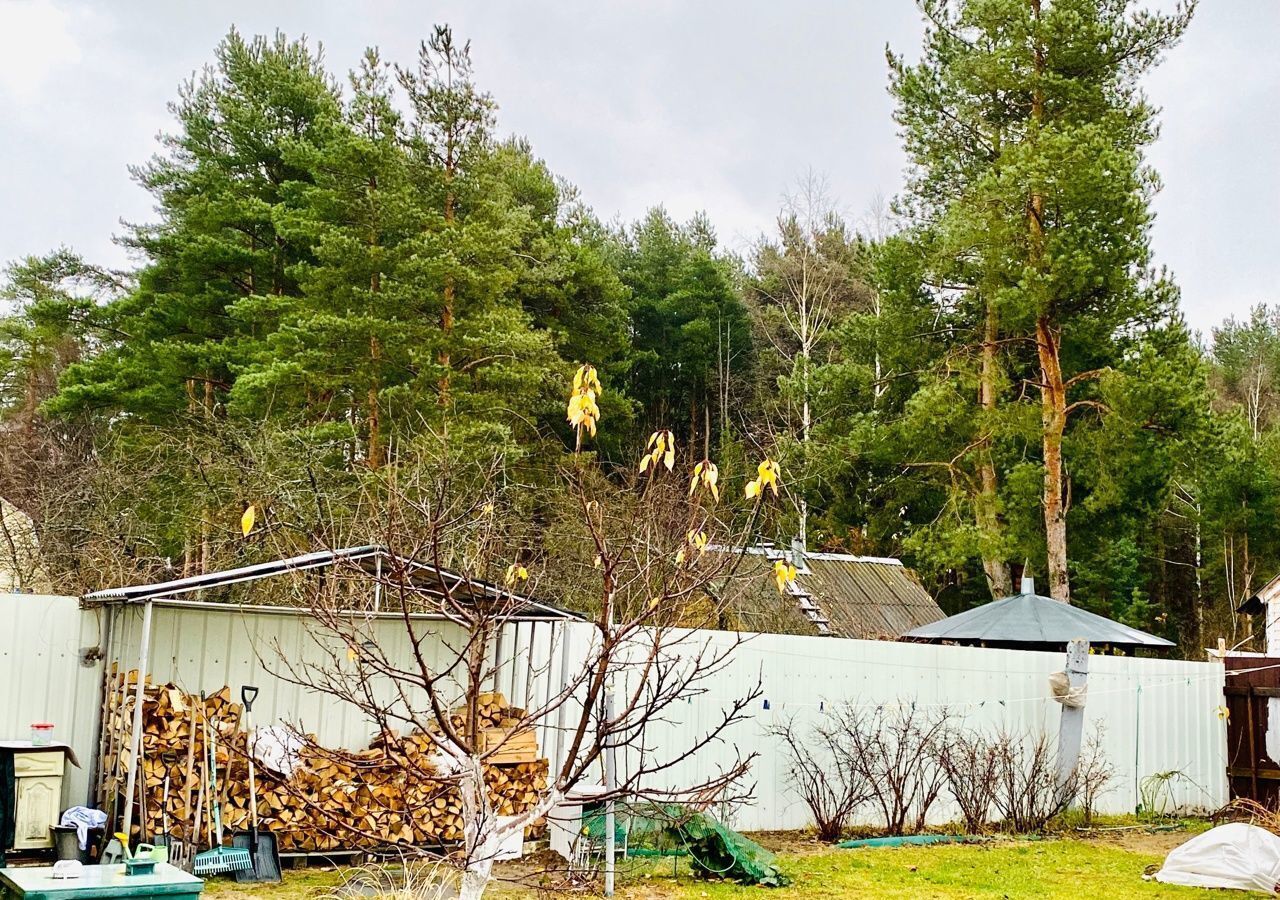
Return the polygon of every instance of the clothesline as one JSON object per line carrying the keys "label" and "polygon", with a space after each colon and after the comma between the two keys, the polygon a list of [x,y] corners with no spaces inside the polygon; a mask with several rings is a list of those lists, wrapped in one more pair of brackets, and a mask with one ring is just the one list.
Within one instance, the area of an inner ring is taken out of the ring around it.
{"label": "clothesline", "polygon": [[[815,702],[805,701],[770,701],[766,684],[761,703],[763,709],[817,709],[824,712],[827,703],[845,709],[940,709],[982,708],[989,705],[1005,707],[1025,703],[1042,703],[1056,699],[1052,694],[1040,694],[1032,696],[1013,698],[986,697],[982,699],[927,702],[903,699],[862,703],[852,703],[835,698],[831,699],[822,698]],[[1280,663],[1242,669],[1210,672],[1199,675],[1186,675],[1168,676],[1162,680],[1100,689],[1089,688],[1088,695],[1094,697],[1134,692],[1140,696],[1144,690],[1152,690],[1170,686],[1187,686],[1215,681],[1220,677],[1231,677],[1280,668]],[[702,696],[698,699],[713,699],[718,703],[732,703],[742,698]],[[1095,677],[1118,677],[1101,674]]]}

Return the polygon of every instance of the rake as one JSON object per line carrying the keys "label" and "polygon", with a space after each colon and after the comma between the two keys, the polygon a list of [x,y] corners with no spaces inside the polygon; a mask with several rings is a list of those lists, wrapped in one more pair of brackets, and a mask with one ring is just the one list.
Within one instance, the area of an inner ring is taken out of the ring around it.
{"label": "rake", "polygon": [[216,843],[212,848],[196,855],[193,862],[193,874],[204,875],[232,873],[253,869],[253,858],[248,850],[239,848],[222,846],[223,836],[217,780],[216,753],[216,720],[211,733],[207,719],[204,724],[208,754],[209,776],[209,790]]}

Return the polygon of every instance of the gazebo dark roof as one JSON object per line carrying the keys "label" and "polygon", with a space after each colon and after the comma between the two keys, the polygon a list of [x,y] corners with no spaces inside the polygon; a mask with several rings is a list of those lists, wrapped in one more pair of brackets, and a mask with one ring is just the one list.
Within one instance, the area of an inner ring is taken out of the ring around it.
{"label": "gazebo dark roof", "polygon": [[1172,642],[1077,607],[1035,594],[1033,585],[1024,583],[1024,593],[986,604],[906,632],[902,640],[935,643],[947,642],[1033,649],[1060,648],[1073,639],[1082,638],[1093,644],[1125,649],[1167,649],[1176,646]]}

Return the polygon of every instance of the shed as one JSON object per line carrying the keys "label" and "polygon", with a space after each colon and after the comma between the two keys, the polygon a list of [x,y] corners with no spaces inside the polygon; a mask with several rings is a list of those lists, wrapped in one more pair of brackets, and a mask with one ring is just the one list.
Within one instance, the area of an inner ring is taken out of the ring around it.
{"label": "shed", "polygon": [[1031,578],[1023,578],[1022,593],[985,604],[947,618],[909,630],[902,636],[902,640],[929,643],[947,643],[1010,649],[1062,651],[1071,640],[1083,638],[1093,646],[1107,647],[1129,653],[1139,649],[1167,650],[1176,647],[1174,643],[1072,605],[1036,594]]}
{"label": "shed", "polygon": [[[224,666],[228,677],[219,680],[229,686],[231,667],[243,667],[277,685],[301,688],[287,663],[275,672],[258,658],[260,653],[281,648],[275,639],[292,630],[291,650],[299,655],[298,667],[333,661],[332,648],[323,647],[316,634],[305,628],[271,628],[263,620],[303,622],[308,615],[307,596],[314,591],[328,591],[331,600],[343,603],[333,615],[357,620],[375,634],[385,628],[401,642],[390,653],[433,655],[438,647],[451,657],[466,645],[466,632],[445,634],[461,627],[468,604],[480,604],[483,597],[498,602],[499,622],[492,645],[484,648],[495,682],[501,670],[515,686],[518,671],[526,674],[540,667],[550,669],[549,657],[534,662],[534,653],[557,644],[555,630],[582,619],[577,614],[373,545],[320,551],[161,582],[100,590],[81,597],[83,607],[105,609],[101,655],[107,661],[102,674],[102,704],[97,711],[90,773],[100,780],[93,800],[103,809],[109,789],[102,767],[105,697],[118,672],[126,671],[136,651],[136,671],[165,680],[182,681],[174,672],[184,660],[203,676],[208,667]],[[142,737],[142,703],[146,679],[138,679],[126,689],[135,693],[134,712],[127,736],[128,775],[123,797],[134,797]],[[306,579],[279,596],[296,601],[291,605],[262,603],[263,588],[251,590],[245,603],[244,587],[290,574]],[[163,632],[171,649],[183,633],[190,643],[167,659],[151,653],[152,631]],[[410,641],[402,623],[421,620],[427,626]],[[135,804],[124,804],[122,831],[129,832]],[[278,704],[266,703],[269,718],[283,719]],[[382,600],[394,588],[395,599]],[[553,633],[540,637],[537,631],[548,629]],[[132,614],[141,610],[140,625]]]}
{"label": "shed", "polygon": [[753,630],[865,639],[896,639],[908,630],[940,620],[945,614],[914,573],[898,559],[804,550],[797,543],[789,550],[772,547],[750,547],[745,551],[748,555],[763,557],[762,563],[784,559],[796,566],[797,576],[782,598],[778,598],[770,580],[762,591],[762,603],[768,602],[774,609],[773,622],[753,623]]}

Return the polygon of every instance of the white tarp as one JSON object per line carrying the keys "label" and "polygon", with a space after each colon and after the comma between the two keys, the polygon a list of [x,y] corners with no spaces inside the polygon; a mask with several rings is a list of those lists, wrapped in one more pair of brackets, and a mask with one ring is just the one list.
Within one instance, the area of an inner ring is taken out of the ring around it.
{"label": "white tarp", "polygon": [[1274,894],[1280,884],[1280,837],[1262,828],[1244,823],[1231,823],[1216,827],[1191,839],[1169,853],[1162,868],[1153,877],[1160,882],[1186,886],[1243,890]]}

